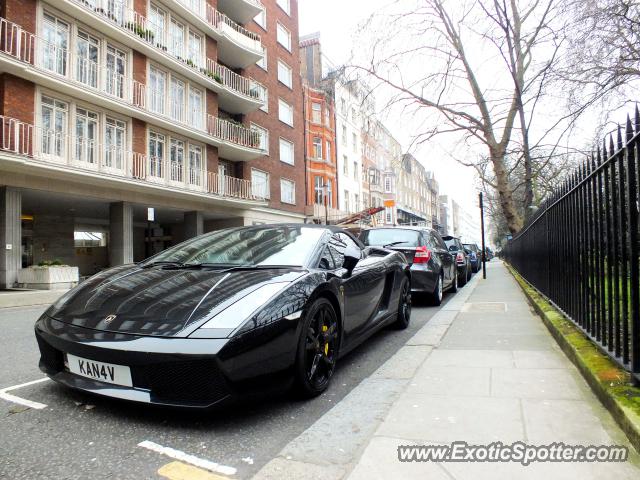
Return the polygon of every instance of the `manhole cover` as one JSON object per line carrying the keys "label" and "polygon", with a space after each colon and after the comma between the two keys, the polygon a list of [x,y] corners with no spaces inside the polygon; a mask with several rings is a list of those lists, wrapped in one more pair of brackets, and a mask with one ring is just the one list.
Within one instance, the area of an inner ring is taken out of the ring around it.
{"label": "manhole cover", "polygon": [[484,312],[503,313],[507,311],[507,304],[504,302],[476,302],[474,303],[466,303],[463,305],[462,312]]}

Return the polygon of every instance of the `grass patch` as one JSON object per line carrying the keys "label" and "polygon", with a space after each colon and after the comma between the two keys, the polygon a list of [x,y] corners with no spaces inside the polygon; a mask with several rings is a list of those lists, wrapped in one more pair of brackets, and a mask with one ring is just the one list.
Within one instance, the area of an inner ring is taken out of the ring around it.
{"label": "grass patch", "polygon": [[577,367],[587,382],[603,404],[610,412],[625,433],[636,450],[640,452],[640,388],[633,385],[631,375],[612,360],[605,354],[570,320],[552,306],[539,292],[522,278],[510,265],[506,265],[543,321],[562,349],[569,358]]}

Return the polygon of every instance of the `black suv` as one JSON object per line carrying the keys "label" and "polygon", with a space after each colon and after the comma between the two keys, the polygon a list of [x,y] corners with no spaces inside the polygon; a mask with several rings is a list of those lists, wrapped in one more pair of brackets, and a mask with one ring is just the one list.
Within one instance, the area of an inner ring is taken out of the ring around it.
{"label": "black suv", "polygon": [[451,236],[444,236],[442,237],[447,247],[449,252],[455,256],[455,262],[457,267],[459,282],[461,286],[467,283],[471,279],[472,271],[470,258],[459,238]]}

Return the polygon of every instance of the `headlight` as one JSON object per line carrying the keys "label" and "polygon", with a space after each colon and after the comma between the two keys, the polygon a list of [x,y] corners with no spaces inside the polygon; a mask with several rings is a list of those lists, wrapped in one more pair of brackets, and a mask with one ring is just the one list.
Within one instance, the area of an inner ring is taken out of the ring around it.
{"label": "headlight", "polygon": [[254,312],[260,308],[272,297],[291,282],[278,282],[264,285],[253,291],[229,306],[204,324],[200,329],[235,329],[250,317]]}

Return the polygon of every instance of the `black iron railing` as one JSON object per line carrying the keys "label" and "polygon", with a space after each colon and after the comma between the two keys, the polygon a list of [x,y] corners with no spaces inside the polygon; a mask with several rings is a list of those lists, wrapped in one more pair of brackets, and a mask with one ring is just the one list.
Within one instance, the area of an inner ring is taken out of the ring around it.
{"label": "black iron railing", "polygon": [[505,257],[519,273],[576,324],[613,359],[640,380],[640,346],[639,213],[640,115],[636,107],[634,126],[628,117],[623,141],[623,130],[618,127],[616,143],[610,135],[608,147],[605,141],[597,153],[585,161],[543,204],[522,230],[509,243],[505,249]]}

